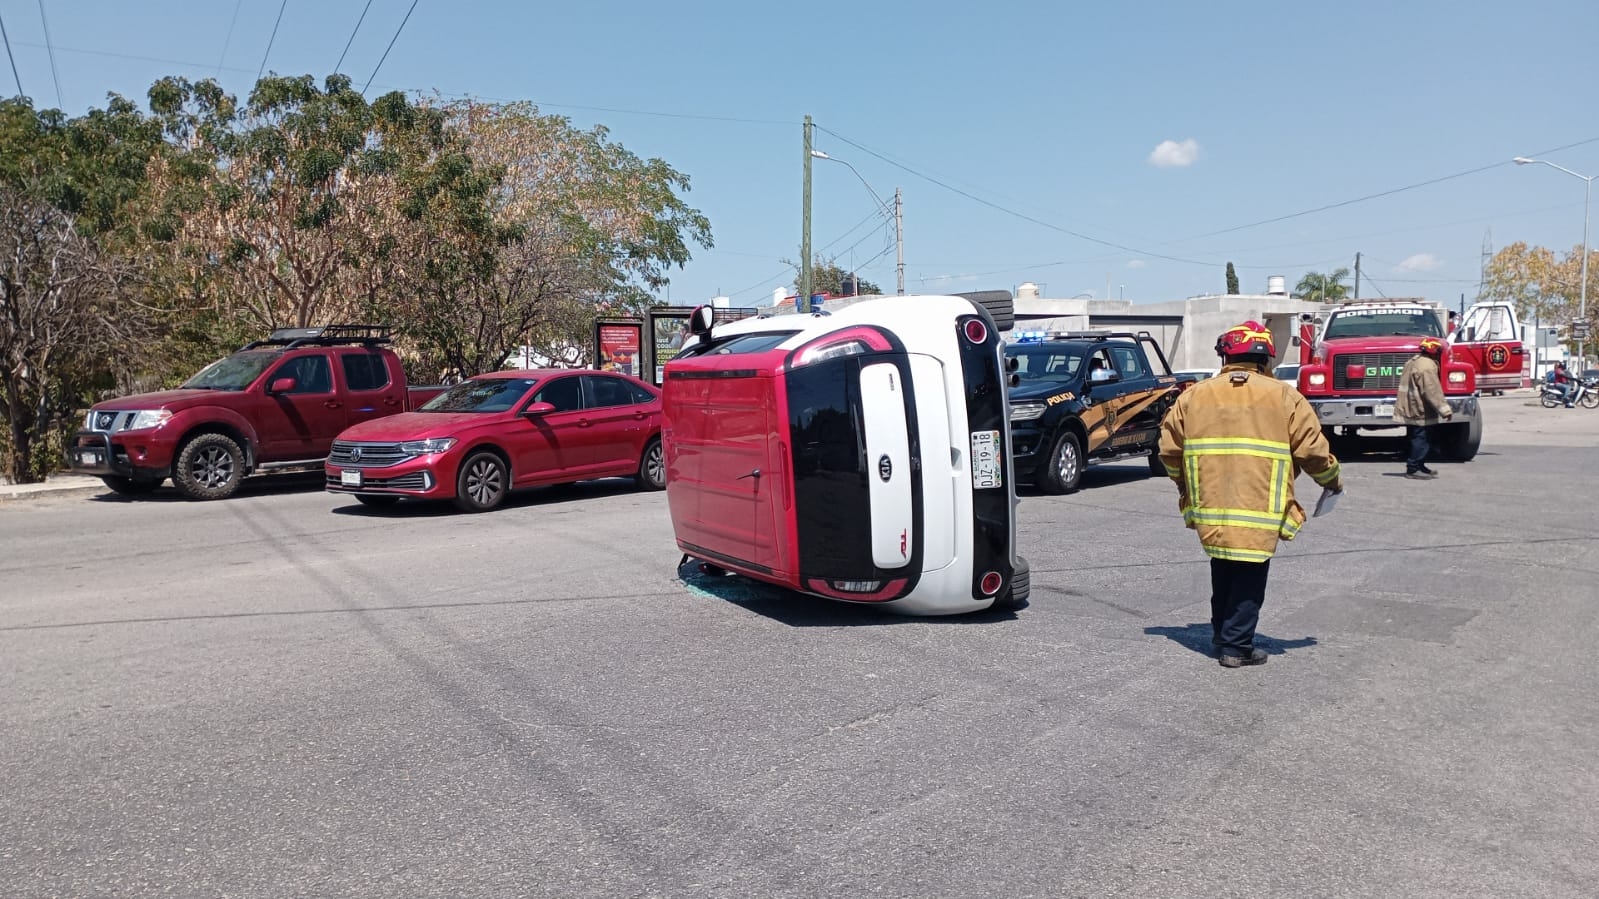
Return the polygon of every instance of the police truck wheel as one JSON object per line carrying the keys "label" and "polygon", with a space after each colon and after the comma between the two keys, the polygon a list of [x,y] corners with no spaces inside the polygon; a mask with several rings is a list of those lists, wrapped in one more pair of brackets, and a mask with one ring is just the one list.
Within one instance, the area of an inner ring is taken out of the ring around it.
{"label": "police truck wheel", "polygon": [[462,511],[476,513],[490,510],[499,505],[508,491],[509,474],[505,463],[497,456],[490,452],[479,452],[467,458],[461,467],[457,482],[457,494],[453,503]]}
{"label": "police truck wheel", "polygon": [[105,476],[101,478],[107,487],[117,494],[127,496],[146,495],[154,491],[162,481],[158,479],[149,479],[118,476]]}
{"label": "police truck wheel", "polygon": [[666,481],[666,474],[661,439],[657,437],[651,439],[644,449],[636,477],[638,485],[641,489],[654,491],[664,489]]}
{"label": "police truck wheel", "polygon": [[213,500],[229,497],[237,490],[244,476],[244,462],[243,453],[238,444],[226,435],[218,433],[202,433],[190,439],[179,451],[173,467],[172,479],[175,486],[182,495],[191,500]]}
{"label": "police truck wheel", "polygon": [[1080,485],[1084,466],[1084,460],[1080,442],[1074,434],[1068,431],[1060,435],[1040,476],[1038,486],[1044,493],[1060,495],[1076,491]]}

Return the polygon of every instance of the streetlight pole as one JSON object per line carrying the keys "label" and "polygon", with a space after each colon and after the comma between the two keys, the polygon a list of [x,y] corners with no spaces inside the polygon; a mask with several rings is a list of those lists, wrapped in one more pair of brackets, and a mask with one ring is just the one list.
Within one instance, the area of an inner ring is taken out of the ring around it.
{"label": "streetlight pole", "polygon": [[897,288],[898,295],[904,296],[903,228],[901,191],[896,187],[894,204],[891,209],[881,198],[853,165],[842,159],[830,156],[827,152],[811,149],[808,154],[813,157],[837,162],[846,166],[866,188],[881,209],[892,215],[895,224]]}
{"label": "streetlight pole", "polygon": [[1587,326],[1586,311],[1586,295],[1588,279],[1588,270],[1589,214],[1592,183],[1597,176],[1585,176],[1559,165],[1546,160],[1523,157],[1516,157],[1512,160],[1516,165],[1539,164],[1545,165],[1585,181],[1584,223],[1582,249],[1579,318],[1582,324],[1580,331],[1584,336],[1577,338],[1579,371],[1584,365],[1586,330]]}
{"label": "streetlight pole", "polygon": [[807,114],[804,118],[803,135],[804,156],[803,177],[802,234],[800,273],[800,293],[798,311],[802,314],[809,314],[811,309],[812,271],[811,246],[811,203],[813,140],[813,125],[811,116]]}

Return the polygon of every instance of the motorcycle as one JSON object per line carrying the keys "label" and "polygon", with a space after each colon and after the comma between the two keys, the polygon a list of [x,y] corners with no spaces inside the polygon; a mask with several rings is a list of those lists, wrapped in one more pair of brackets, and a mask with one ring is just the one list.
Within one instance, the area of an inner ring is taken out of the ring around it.
{"label": "motorcycle", "polygon": [[1555,408],[1563,405],[1578,404],[1587,409],[1599,408],[1599,379],[1586,379],[1577,382],[1569,399],[1563,395],[1559,388],[1546,382],[1540,385],[1539,391],[1541,404],[1546,408]]}

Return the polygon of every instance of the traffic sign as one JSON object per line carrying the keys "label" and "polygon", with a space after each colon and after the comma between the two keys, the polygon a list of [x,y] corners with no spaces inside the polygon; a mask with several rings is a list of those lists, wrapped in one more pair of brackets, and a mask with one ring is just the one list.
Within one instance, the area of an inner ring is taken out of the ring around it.
{"label": "traffic sign", "polygon": [[1573,321],[1570,325],[1570,333],[1573,338],[1580,339],[1588,337],[1590,326],[1587,321]]}

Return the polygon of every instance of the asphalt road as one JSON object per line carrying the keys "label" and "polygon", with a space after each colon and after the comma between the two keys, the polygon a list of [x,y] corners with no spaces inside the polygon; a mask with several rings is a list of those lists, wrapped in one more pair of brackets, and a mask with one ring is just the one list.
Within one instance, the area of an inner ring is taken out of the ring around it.
{"label": "asphalt road", "polygon": [[1590,897],[1599,894],[1599,666],[1595,666],[1599,412],[1538,409],[1508,396],[1491,400],[1484,453],[1433,482],[1406,481],[1393,457],[1369,456],[1347,465],[1348,497],[1276,557],[1261,631],[1270,664],[1230,672],[1208,658],[1208,567],[1193,535],[1181,527],[1170,482],[1147,478],[1143,462],[1094,469],[1073,497],[1023,496],[1023,550],[1033,563],[1034,603],[1019,614],[912,620],[677,571],[664,499],[619,480],[530,493],[486,516],[416,506],[373,512],[302,481],[259,482],[225,503],[62,496],[0,505],[0,893],[8,897],[187,896],[1130,896]]}

